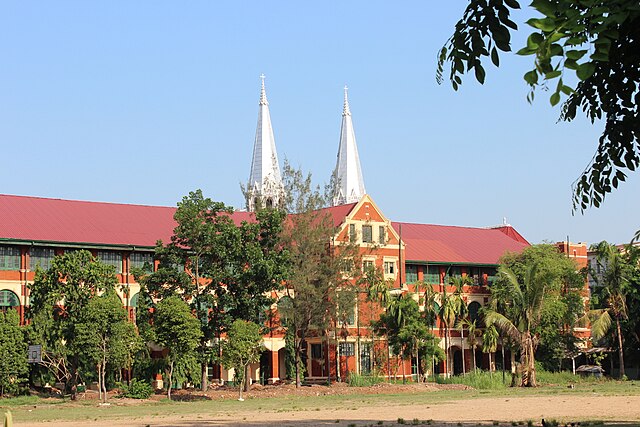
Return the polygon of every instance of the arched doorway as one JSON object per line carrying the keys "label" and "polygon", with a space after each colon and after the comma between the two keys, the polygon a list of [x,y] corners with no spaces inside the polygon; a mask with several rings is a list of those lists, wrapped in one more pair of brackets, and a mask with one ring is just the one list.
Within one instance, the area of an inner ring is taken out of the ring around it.
{"label": "arched doorway", "polygon": [[453,347],[451,348],[453,355],[453,375],[459,375],[463,373],[462,354],[462,350],[458,347]]}

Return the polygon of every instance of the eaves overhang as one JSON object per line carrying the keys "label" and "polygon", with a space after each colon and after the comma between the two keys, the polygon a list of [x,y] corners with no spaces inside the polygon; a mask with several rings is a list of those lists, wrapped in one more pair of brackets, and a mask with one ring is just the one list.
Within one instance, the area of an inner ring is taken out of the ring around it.
{"label": "eaves overhang", "polygon": [[0,243],[6,243],[18,246],[40,246],[49,247],[72,248],[76,249],[89,248],[94,249],[136,251],[151,252],[155,251],[155,246],[146,246],[126,244],[106,244],[100,243],[78,242],[46,241],[9,238],[0,238]]}

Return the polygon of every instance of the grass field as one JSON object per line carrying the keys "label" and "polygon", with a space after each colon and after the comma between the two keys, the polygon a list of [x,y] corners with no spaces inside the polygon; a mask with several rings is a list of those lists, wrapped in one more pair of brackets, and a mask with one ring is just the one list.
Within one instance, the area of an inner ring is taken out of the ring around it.
{"label": "grass field", "polygon": [[[497,400],[507,400],[522,397],[557,397],[559,401],[568,396],[588,396],[597,398],[603,396],[640,396],[640,381],[617,382],[607,381],[578,383],[572,388],[562,385],[553,386],[549,385],[533,389],[509,388],[477,390],[448,390],[421,392],[404,392],[388,394],[366,394],[301,396],[291,395],[269,398],[252,398],[250,394],[243,403],[233,399],[217,400],[206,399],[184,402],[163,400],[155,401],[133,401],[129,399],[110,399],[111,406],[99,406],[97,400],[84,400],[72,401],[60,398],[42,398],[31,396],[0,400],[0,409],[4,412],[11,409],[15,424],[39,422],[73,421],[138,420],[153,417],[159,419],[166,417],[176,420],[183,418],[197,420],[201,417],[229,417],[241,420],[265,413],[288,415],[305,413],[305,418],[313,417],[314,413],[336,412],[374,410],[385,407],[408,408],[418,405],[425,406],[490,398]],[[526,425],[528,420],[514,419],[511,425]],[[417,423],[408,418],[406,424]],[[590,421],[593,425],[597,419],[580,421]],[[638,408],[638,417],[640,420],[640,408]]]}

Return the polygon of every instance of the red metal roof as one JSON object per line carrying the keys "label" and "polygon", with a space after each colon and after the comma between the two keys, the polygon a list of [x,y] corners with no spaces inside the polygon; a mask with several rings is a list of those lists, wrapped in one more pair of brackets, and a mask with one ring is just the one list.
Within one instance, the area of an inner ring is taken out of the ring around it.
{"label": "red metal roof", "polygon": [[[91,244],[96,245],[121,245],[154,247],[158,238],[168,243],[176,225],[173,217],[177,208],[96,202],[66,200],[7,195],[0,195],[0,238],[17,240]],[[237,225],[244,220],[252,220],[253,214],[246,212],[236,212],[231,216]]]}
{"label": "red metal roof", "polygon": [[530,244],[510,226],[512,234],[507,233],[500,228],[478,228],[392,222],[393,227],[406,244],[405,256],[406,260],[445,263],[497,264],[500,257],[506,252],[520,252]]}
{"label": "red metal roof", "polygon": [[[176,225],[173,216],[177,208],[41,198],[24,196],[0,195],[0,239],[10,239],[26,241],[53,242],[99,245],[120,245],[146,247],[153,247],[158,239],[168,242]],[[402,238],[406,245],[406,259],[416,261],[491,264],[496,264],[505,251],[518,252],[530,244],[510,226],[491,229],[404,223],[393,223],[393,227],[399,233],[399,225],[402,224]],[[335,226],[340,225],[357,204],[353,203],[327,208]],[[233,212],[232,217],[236,224],[254,220],[253,214],[248,212]]]}
{"label": "red metal roof", "polygon": [[342,224],[347,216],[352,210],[356,205],[358,203],[353,203],[349,204],[341,205],[325,208],[321,210],[328,211],[333,221],[335,228]]}

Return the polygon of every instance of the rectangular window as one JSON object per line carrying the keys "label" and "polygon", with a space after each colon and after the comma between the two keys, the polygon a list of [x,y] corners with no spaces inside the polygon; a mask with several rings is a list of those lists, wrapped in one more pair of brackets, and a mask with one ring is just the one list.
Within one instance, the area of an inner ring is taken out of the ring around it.
{"label": "rectangular window", "polygon": [[97,259],[105,264],[114,266],[115,270],[118,274],[122,273],[122,256],[120,252],[104,251],[97,251]]}
{"label": "rectangular window", "polygon": [[19,248],[10,246],[0,246],[0,270],[20,270],[21,264],[21,252]]}
{"label": "rectangular window", "polygon": [[426,283],[433,284],[440,284],[440,270],[439,266],[432,266],[430,265],[425,267],[424,276],[424,280]]}
{"label": "rectangular window", "polygon": [[484,284],[481,269],[477,267],[469,267],[467,271],[468,277],[472,280],[474,285],[482,285]]}
{"label": "rectangular window", "polygon": [[363,263],[363,270],[365,271],[370,270],[375,268],[374,261],[372,260],[364,260]]}
{"label": "rectangular window", "polygon": [[349,224],[349,238],[351,242],[355,242],[357,238],[356,232],[356,228],[355,224]]}
{"label": "rectangular window", "polygon": [[372,226],[368,225],[363,225],[362,228],[362,241],[365,243],[371,243],[373,242],[372,231]]}
{"label": "rectangular window", "polygon": [[371,365],[371,344],[367,343],[362,343],[360,350],[360,359],[361,373],[366,374],[370,374],[372,366]]}
{"label": "rectangular window", "polygon": [[323,359],[323,349],[321,344],[311,344],[311,355],[312,359]]}
{"label": "rectangular window", "polygon": [[447,271],[447,275],[450,277],[459,277],[462,275],[462,271],[460,266],[450,266]]}
{"label": "rectangular window", "polygon": [[405,269],[406,278],[406,282],[409,283],[416,283],[418,280],[418,267],[415,265],[407,265]]}
{"label": "rectangular window", "polygon": [[130,267],[139,268],[146,272],[153,272],[154,265],[153,262],[153,255],[149,253],[131,253],[129,257]]}
{"label": "rectangular window", "polygon": [[354,356],[355,352],[355,344],[350,342],[344,343],[346,342],[340,342],[339,347],[339,351],[341,356]]}
{"label": "rectangular window", "polygon": [[395,262],[393,261],[385,261],[384,264],[384,274],[388,275],[392,275],[395,274]]}
{"label": "rectangular window", "polygon": [[386,244],[386,231],[385,226],[379,226],[379,244],[383,245]]}
{"label": "rectangular window", "polygon": [[46,248],[37,248],[35,247],[30,249],[30,269],[35,270],[37,266],[45,270],[49,269],[51,265],[51,262],[55,255],[54,249]]}

